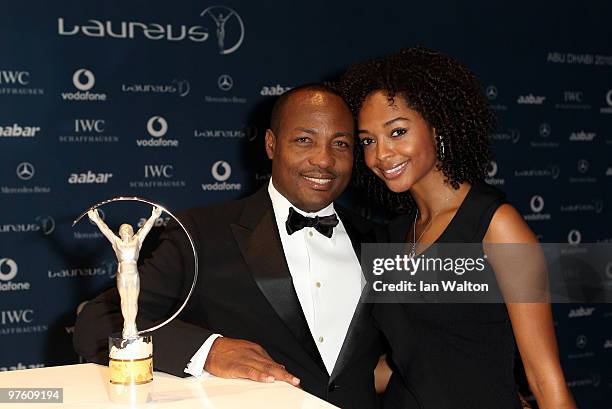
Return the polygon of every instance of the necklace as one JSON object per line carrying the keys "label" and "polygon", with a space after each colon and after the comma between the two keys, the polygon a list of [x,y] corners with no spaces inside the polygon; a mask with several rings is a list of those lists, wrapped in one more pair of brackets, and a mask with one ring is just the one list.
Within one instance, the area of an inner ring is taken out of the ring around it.
{"label": "necklace", "polygon": [[427,229],[433,220],[433,217],[430,218],[430,220],[425,227],[418,238],[415,241],[416,235],[416,223],[418,218],[419,212],[418,207],[415,215],[415,219],[413,223],[413,237],[412,235],[413,240],[411,249],[408,256],[410,258],[414,258],[416,254],[416,245],[422,237],[424,233]]}

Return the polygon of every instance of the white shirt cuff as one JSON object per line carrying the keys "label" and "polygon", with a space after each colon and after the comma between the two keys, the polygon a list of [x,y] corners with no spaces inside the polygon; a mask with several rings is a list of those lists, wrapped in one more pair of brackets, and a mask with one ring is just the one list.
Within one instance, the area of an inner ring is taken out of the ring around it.
{"label": "white shirt cuff", "polygon": [[222,335],[218,334],[211,334],[206,340],[203,344],[194,355],[191,359],[187,366],[184,370],[184,372],[198,378],[202,377],[206,377],[210,375],[207,371],[204,370],[204,366],[209,353],[213,343],[217,338],[222,337]]}

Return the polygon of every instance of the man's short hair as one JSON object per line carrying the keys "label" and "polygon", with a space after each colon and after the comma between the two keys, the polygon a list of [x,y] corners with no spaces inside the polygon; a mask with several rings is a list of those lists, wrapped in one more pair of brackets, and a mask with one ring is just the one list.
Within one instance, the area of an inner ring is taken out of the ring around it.
{"label": "man's short hair", "polygon": [[328,93],[339,97],[344,101],[341,95],[333,83],[327,82],[323,83],[313,83],[301,85],[291,89],[283,94],[278,98],[273,106],[270,119],[270,128],[274,134],[278,136],[280,129],[281,120],[287,103],[293,95],[303,91],[320,92]]}

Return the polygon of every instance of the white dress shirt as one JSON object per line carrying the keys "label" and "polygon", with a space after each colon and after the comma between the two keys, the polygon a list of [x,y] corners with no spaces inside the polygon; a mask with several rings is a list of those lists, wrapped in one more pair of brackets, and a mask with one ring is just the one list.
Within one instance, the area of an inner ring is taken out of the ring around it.
{"label": "white dress shirt", "polygon": [[[331,374],[341,349],[361,293],[361,268],[350,239],[341,221],[335,227],[331,238],[324,236],[314,228],[306,227],[289,236],[285,224],[291,207],[301,214],[308,217],[331,215],[335,213],[333,203],[318,212],[306,213],[295,207],[281,194],[276,189],[270,179],[268,189],[284,253],[296,293],[311,333],[327,370]],[[195,376],[206,374],[203,367],[212,344],[219,334],[215,334],[208,338],[194,356],[185,371]]]}

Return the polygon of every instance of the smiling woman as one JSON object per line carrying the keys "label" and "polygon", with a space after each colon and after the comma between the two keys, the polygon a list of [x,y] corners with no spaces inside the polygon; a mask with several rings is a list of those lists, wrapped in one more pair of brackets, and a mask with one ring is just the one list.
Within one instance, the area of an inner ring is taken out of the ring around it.
{"label": "smiling woman", "polygon": [[[354,115],[379,115],[381,110],[387,110],[389,115],[383,126],[389,133],[388,142],[414,135],[431,136],[431,138],[418,138],[411,150],[423,148],[436,150],[437,167],[454,188],[465,182],[472,182],[483,178],[491,156],[489,145],[489,134],[493,131],[495,120],[479,83],[472,72],[446,55],[421,48],[411,48],[402,50],[385,58],[366,61],[349,68],[342,78],[340,88]],[[354,180],[356,185],[368,191],[376,202],[395,211],[404,212],[414,207],[410,194],[398,194],[391,186],[387,187],[381,179],[372,174],[362,159],[365,150],[378,149],[371,146],[374,129],[362,129],[360,125],[359,134],[363,149],[356,149]],[[404,163],[387,163],[381,165],[391,177],[400,169],[391,169]],[[366,100],[378,110],[365,113],[360,108],[366,104]],[[406,107],[402,115],[398,114],[398,107]]]}
{"label": "smiling woman", "polygon": [[[523,243],[539,249],[537,239],[518,212],[507,203],[502,192],[484,183],[485,172],[490,156],[488,135],[492,131],[494,120],[481,87],[475,77],[464,65],[440,52],[411,47],[377,60],[357,64],[349,69],[341,81],[342,89],[357,120],[360,146],[356,160],[357,182],[381,203],[395,210],[403,206],[412,212],[388,224],[389,241],[411,243],[410,257],[425,253],[434,243],[480,243],[487,259],[484,270],[504,292],[502,271],[518,272],[514,263],[494,252],[489,244]],[[559,361],[550,305],[546,303],[486,303],[476,295],[466,304],[439,303],[375,304],[372,314],[388,341],[395,370],[384,397],[384,409],[430,408],[441,409],[519,409],[521,404],[514,378],[515,351],[518,347],[530,387],[541,409],[576,409],[566,385]],[[464,291],[470,287],[455,281],[442,283],[443,288]],[[527,269],[527,262],[537,263],[540,254],[537,250],[532,257],[521,258],[521,269]]]}

